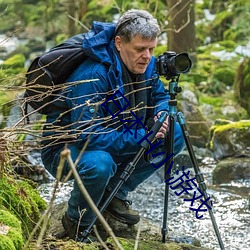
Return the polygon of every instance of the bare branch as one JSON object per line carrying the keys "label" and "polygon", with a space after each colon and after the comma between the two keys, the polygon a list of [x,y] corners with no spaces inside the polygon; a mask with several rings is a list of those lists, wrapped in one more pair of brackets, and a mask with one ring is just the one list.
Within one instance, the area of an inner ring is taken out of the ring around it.
{"label": "bare branch", "polygon": [[71,157],[70,150],[68,149],[66,149],[61,152],[61,157],[67,159],[68,162],[71,169],[73,173],[74,178],[77,183],[80,190],[84,196],[84,197],[93,211],[94,211],[98,218],[100,222],[101,222],[105,229],[113,239],[115,243],[119,250],[123,250],[123,248],[120,244],[113,232],[111,228],[106,221],[96,206],[89,194],[80,178],[79,174],[78,174],[72,159]]}
{"label": "bare branch", "polygon": [[89,31],[89,28],[87,27],[81,22],[72,16],[70,15],[68,15],[69,18],[73,20],[77,23],[81,25],[79,26],[81,26],[87,31]]}

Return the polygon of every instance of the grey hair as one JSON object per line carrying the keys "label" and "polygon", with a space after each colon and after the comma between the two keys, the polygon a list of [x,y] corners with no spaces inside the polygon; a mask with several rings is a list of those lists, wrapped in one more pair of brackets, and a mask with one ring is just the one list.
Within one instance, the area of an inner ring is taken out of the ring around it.
{"label": "grey hair", "polygon": [[157,20],[148,12],[144,10],[139,10],[133,9],[126,12],[120,17],[116,26],[116,36],[120,36],[123,40],[123,41],[127,43],[130,42],[135,35],[139,35],[143,38],[148,40],[152,40],[156,38],[160,33],[160,29]]}

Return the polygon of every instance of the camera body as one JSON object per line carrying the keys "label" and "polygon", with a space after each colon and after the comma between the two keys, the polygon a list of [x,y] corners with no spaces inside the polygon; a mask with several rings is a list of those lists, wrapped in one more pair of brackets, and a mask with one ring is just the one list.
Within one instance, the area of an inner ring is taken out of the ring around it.
{"label": "camera body", "polygon": [[183,53],[177,54],[173,51],[169,51],[165,52],[157,58],[156,62],[156,66],[157,72],[160,76],[165,76],[168,80],[178,76],[182,73],[187,73],[190,69],[192,65],[192,62],[190,58],[187,53]]}

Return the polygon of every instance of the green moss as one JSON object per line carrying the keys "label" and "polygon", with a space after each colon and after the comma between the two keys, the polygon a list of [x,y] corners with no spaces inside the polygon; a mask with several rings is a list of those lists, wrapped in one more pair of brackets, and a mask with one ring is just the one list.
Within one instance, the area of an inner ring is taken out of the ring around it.
{"label": "green moss", "polygon": [[21,225],[20,221],[15,217],[17,216],[15,216],[6,210],[2,209],[0,209],[0,221],[4,224],[11,227],[18,229],[16,230],[21,230]]}
{"label": "green moss", "polygon": [[219,107],[220,108],[224,102],[224,101],[223,97],[219,96],[218,97],[214,97],[207,95],[200,95],[199,99],[200,103],[204,103],[209,104],[215,107]]}
{"label": "green moss", "polygon": [[214,76],[213,74],[214,79],[216,79],[222,83],[223,83],[229,86],[232,86],[234,82],[235,74],[235,70],[233,69],[231,69],[227,67],[222,67],[220,68],[219,68],[214,71]]}
{"label": "green moss", "polygon": [[10,227],[8,230],[8,233],[5,235],[0,235],[0,249],[21,249],[24,243],[23,237],[22,234],[21,224],[19,220],[12,214],[9,211],[1,209],[0,212],[0,224]]}
{"label": "green moss", "polygon": [[23,68],[25,63],[25,58],[23,54],[18,54],[14,55],[3,62],[2,67],[3,71],[4,69],[8,69],[12,67],[19,68]]}
{"label": "green moss", "polygon": [[[122,246],[123,246],[124,250],[127,250],[134,249],[134,243],[135,245],[134,240],[127,239],[121,238],[119,238],[119,241]],[[144,249],[146,250],[146,248]]]}
{"label": "green moss", "polygon": [[[220,118],[223,119],[227,119],[233,121],[237,121],[242,120],[250,118],[249,117],[246,110],[242,107],[240,105],[237,101],[232,91],[226,91],[226,92],[220,95],[212,96],[205,93],[199,93],[198,97],[199,99],[199,103],[200,105],[204,104],[208,104],[212,106],[213,106],[212,113],[208,114],[207,118],[213,121]],[[235,112],[232,111],[225,114],[225,109],[223,109],[227,106],[229,106],[234,108]]]}
{"label": "green moss", "polygon": [[20,86],[25,80],[25,71],[26,73],[25,66],[25,56],[22,54],[16,54],[6,60],[1,64],[0,83],[1,85],[5,85],[6,84],[9,86]]}
{"label": "green moss", "polygon": [[15,246],[12,240],[6,235],[1,235],[0,233],[0,249],[7,250],[16,250]]}
{"label": "green moss", "polygon": [[233,129],[241,130],[242,129],[249,128],[250,126],[250,121],[238,121],[240,122],[230,123],[225,125],[221,125],[215,126],[214,133],[218,133],[227,131]]}
{"label": "green moss", "polygon": [[84,246],[84,249],[87,250],[97,250],[100,248],[98,246],[94,246],[96,245],[92,243],[93,244]]}
{"label": "green moss", "polygon": [[41,198],[37,191],[28,183],[22,180],[15,180],[7,176],[3,176],[5,177],[0,179],[0,206],[3,206],[16,216],[21,222],[23,232],[25,239],[33,229],[35,224],[39,220],[41,213],[40,215],[41,210],[45,210],[46,205],[45,201]]}
{"label": "green moss", "polygon": [[223,47],[226,51],[230,52],[234,51],[237,45],[234,40],[222,40],[224,41],[220,41],[218,44]]}
{"label": "green moss", "polygon": [[21,231],[16,231],[16,229],[12,228],[11,228],[7,236],[11,239],[14,245],[17,250],[22,248],[22,247],[24,244],[23,236],[22,235],[22,231],[20,230]]}
{"label": "green moss", "polygon": [[166,249],[173,250],[183,250],[183,248],[175,243],[169,243],[167,244],[168,248]]}

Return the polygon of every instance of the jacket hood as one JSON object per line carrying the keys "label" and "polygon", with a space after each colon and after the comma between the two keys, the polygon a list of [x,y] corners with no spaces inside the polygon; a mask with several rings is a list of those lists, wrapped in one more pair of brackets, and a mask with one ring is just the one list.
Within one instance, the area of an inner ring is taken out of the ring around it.
{"label": "jacket hood", "polygon": [[82,46],[85,51],[86,55],[93,59],[94,60],[108,65],[112,64],[112,60],[111,58],[113,55],[114,42],[113,40],[115,33],[115,24],[111,23],[107,23],[94,21],[91,30],[85,34],[85,35]]}

